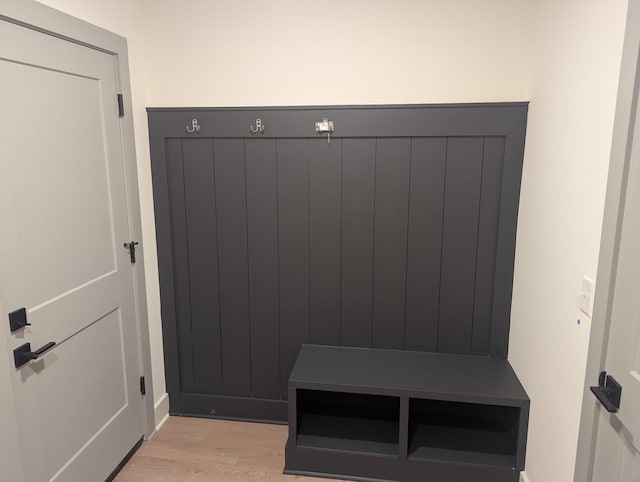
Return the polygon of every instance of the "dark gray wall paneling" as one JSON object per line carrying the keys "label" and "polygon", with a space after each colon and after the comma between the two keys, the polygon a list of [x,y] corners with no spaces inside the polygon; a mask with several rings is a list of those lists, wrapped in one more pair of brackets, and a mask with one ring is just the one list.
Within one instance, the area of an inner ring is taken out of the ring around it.
{"label": "dark gray wall paneling", "polygon": [[447,138],[421,138],[412,140],[410,201],[408,241],[406,317],[404,347],[409,350],[437,351],[439,310],[440,302],[440,284],[442,241],[442,229],[447,143]]}
{"label": "dark gray wall paneling", "polygon": [[498,220],[500,208],[500,191],[502,183],[502,172],[504,156],[504,137],[487,137],[484,142],[483,165],[477,250],[472,346],[471,354],[484,355],[490,353],[491,341],[491,331],[492,303],[494,291],[494,277],[496,258],[496,245],[498,237]]}
{"label": "dark gray wall paneling", "polygon": [[310,328],[309,323],[309,208],[309,141],[305,139],[283,139],[277,141],[278,211],[279,241],[280,323],[280,349],[281,367],[280,382],[282,398],[286,400],[288,375],[294,363],[301,345],[309,341]]}
{"label": "dark gray wall paneling", "polygon": [[343,139],[342,185],[342,240],[341,307],[341,344],[346,346],[365,347],[372,347],[373,276],[374,211],[376,152],[376,139]]}
{"label": "dark gray wall paneling", "polygon": [[249,314],[248,280],[247,220],[244,141],[235,139],[214,140],[214,152],[216,212],[218,235],[218,265],[222,351],[223,381],[223,395],[251,396],[251,344]]}
{"label": "dark gray wall paneling", "polygon": [[404,332],[406,289],[407,239],[411,138],[383,138],[377,140],[376,159],[374,254],[373,331],[373,348],[404,349]]}
{"label": "dark gray wall paneling", "polygon": [[[302,343],[457,353],[504,358],[507,354],[515,237],[526,115],[525,104],[486,104],[482,105],[212,109],[149,109],[149,117],[167,381],[172,413],[285,420],[288,377]],[[314,132],[314,122],[325,117],[336,123],[331,142]],[[267,128],[255,136],[248,130],[258,116]],[[197,134],[185,132],[195,117],[202,128]]]}
{"label": "dark gray wall paneling", "polygon": [[[188,264],[177,270],[183,273],[187,270],[189,280],[186,285],[190,293],[192,344],[195,389],[196,393],[218,393],[222,388],[222,371],[220,309],[218,277],[218,245],[213,155],[213,144],[211,139],[190,139],[182,141],[184,165],[184,206],[176,198],[174,207],[184,212],[186,216]],[[185,286],[179,286],[180,292]]]}
{"label": "dark gray wall paneling", "polygon": [[279,286],[277,173],[276,164],[276,141],[271,139],[246,139],[245,144],[246,173],[249,274],[249,291],[251,338],[251,367],[252,395],[259,398],[280,399],[280,359]]}
{"label": "dark gray wall paneling", "polygon": [[475,281],[479,211],[483,148],[484,140],[479,137],[449,138],[447,148],[442,246],[438,351],[448,353],[470,353],[472,341],[473,308]]}
{"label": "dark gray wall paneling", "polygon": [[310,283],[309,287],[310,301],[310,342],[317,344],[340,345],[340,277],[341,255],[341,195],[342,141],[338,139],[331,144],[323,139],[311,139],[309,143],[309,255]]}
{"label": "dark gray wall paneling", "polygon": [[185,204],[184,166],[181,140],[169,140],[167,144],[167,172],[170,212],[170,228],[172,245],[173,249],[172,254],[175,270],[171,279],[175,300],[175,321],[177,328],[177,341],[179,348],[179,363],[180,389],[187,393],[195,391],[195,369],[193,353],[192,321],[191,316],[191,299],[189,273],[185,268],[189,265],[189,258],[186,211]]}

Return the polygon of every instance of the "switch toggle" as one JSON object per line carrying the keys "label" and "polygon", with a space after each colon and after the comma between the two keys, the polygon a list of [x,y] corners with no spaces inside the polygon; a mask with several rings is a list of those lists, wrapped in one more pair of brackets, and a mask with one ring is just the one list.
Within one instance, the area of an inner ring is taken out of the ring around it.
{"label": "switch toggle", "polygon": [[592,318],[593,309],[595,286],[595,282],[591,279],[586,276],[584,276],[582,284],[582,288],[579,297],[579,309],[588,316]]}

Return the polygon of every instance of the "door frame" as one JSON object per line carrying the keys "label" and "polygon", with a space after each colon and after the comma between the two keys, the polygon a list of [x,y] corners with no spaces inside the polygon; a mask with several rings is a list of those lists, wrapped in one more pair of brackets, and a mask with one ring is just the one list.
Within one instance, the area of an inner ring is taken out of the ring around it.
{"label": "door frame", "polygon": [[630,0],[628,7],[614,124],[601,239],[597,276],[598,283],[595,295],[594,307],[587,362],[574,478],[574,482],[591,482],[593,477],[594,458],[598,432],[599,404],[588,388],[598,384],[598,374],[606,369],[607,347],[609,336],[616,270],[618,259],[628,173],[631,160],[633,134],[637,127],[635,122],[638,105],[640,86],[640,0]]}
{"label": "door frame", "polygon": [[[133,240],[142,241],[141,219],[134,137],[133,116],[128,59],[127,42],[125,38],[32,0],[0,0],[0,19],[113,55],[118,91],[123,95],[124,105],[124,116],[120,118],[120,129],[125,170],[125,192],[127,203],[129,234]],[[140,428],[146,439],[152,437],[155,431],[154,401],[148,319],[143,256],[139,256],[132,267],[136,325],[138,336],[138,367],[140,375],[144,374],[146,383],[146,395],[143,402],[144,418],[143,424]],[[10,360],[5,337],[10,336],[7,323],[3,322],[0,327],[0,360]],[[0,442],[5,443],[5,437],[18,437],[17,431],[12,431],[10,425]],[[16,419],[15,404],[4,417]],[[13,387],[9,386],[10,395],[13,399]]]}
{"label": "door frame", "polygon": [[[0,431],[0,454],[2,454],[2,462],[7,472],[5,475],[11,480],[18,482],[24,482],[23,464],[19,432],[18,427],[13,384],[10,372],[11,366],[2,362],[0,366],[0,426],[3,428]],[[0,332],[0,360],[10,360],[6,340],[5,329],[6,323],[3,323]],[[7,313],[3,307],[1,299],[0,302],[0,313]],[[5,320],[4,315],[1,319]]]}

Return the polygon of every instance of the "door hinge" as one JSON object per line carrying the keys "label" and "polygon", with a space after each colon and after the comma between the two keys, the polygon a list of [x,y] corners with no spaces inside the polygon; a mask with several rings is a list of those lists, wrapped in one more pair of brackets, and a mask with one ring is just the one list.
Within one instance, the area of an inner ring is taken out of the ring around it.
{"label": "door hinge", "polygon": [[144,376],[140,376],[140,391],[142,395],[146,395],[146,391],[145,378]]}
{"label": "door hinge", "polygon": [[133,241],[129,242],[131,243],[122,243],[125,248],[129,249],[130,259],[132,264],[136,264],[136,246],[140,243]]}
{"label": "door hinge", "polygon": [[117,95],[118,108],[119,116],[120,118],[124,117],[124,105],[123,94],[119,93]]}

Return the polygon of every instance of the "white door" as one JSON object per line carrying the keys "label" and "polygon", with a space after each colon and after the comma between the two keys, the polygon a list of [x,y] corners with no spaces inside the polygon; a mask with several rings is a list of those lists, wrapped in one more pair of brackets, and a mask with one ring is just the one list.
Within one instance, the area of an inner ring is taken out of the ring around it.
{"label": "white door", "polygon": [[[117,103],[116,62],[112,55],[0,20],[0,297],[10,358],[1,362],[10,364],[26,481],[35,482],[52,480],[82,482],[103,481],[143,435],[143,404],[139,388],[138,349],[131,261],[123,243],[130,241],[125,186],[123,152]],[[53,348],[20,368],[14,368],[13,349],[29,342],[33,352],[50,342],[56,342]],[[7,313],[25,307],[30,325],[9,335]]]}
{"label": "white door", "polygon": [[637,113],[634,134],[619,244],[619,254],[613,288],[610,326],[605,369],[622,387],[620,405],[617,413],[609,413],[603,404],[599,411],[593,482],[640,482],[640,280],[640,108]]}

